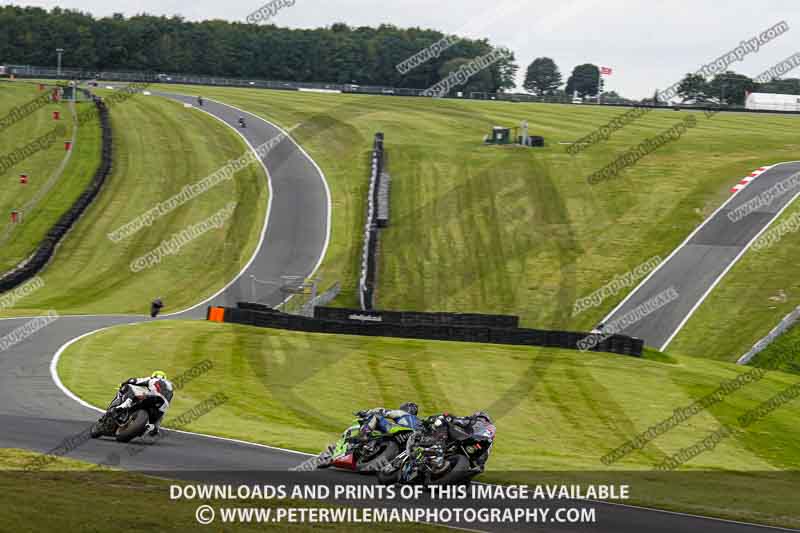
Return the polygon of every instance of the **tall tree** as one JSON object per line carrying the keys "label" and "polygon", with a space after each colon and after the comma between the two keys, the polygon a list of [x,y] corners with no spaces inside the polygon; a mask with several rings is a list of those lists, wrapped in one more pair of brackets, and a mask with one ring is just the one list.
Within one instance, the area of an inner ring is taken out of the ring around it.
{"label": "tall tree", "polygon": [[566,89],[567,94],[571,95],[577,92],[579,97],[592,96],[597,95],[599,90],[599,68],[593,64],[583,64],[575,67],[571,75],[568,79]]}
{"label": "tall tree", "polygon": [[723,73],[716,75],[709,84],[711,95],[717,98],[723,103],[730,105],[744,105],[747,93],[752,92],[756,89],[757,85],[751,78],[731,71],[727,71]]}
{"label": "tall tree", "polygon": [[783,94],[800,95],[800,79],[794,78],[787,78],[785,79],[778,79],[758,85],[756,89],[757,92]]}
{"label": "tall tree", "polygon": [[[488,54],[495,48],[485,39],[461,39],[443,52],[403,74],[396,69],[397,65],[444,38],[444,34],[434,30],[415,28],[402,29],[391,25],[353,28],[343,23],[316,29],[288,29],[269,24],[260,25],[214,20],[194,22],[177,17],[158,17],[144,14],[127,18],[120,14],[97,19],[86,13],[56,7],[49,11],[40,8],[0,5],[0,59],[5,63],[56,67],[55,49],[64,48],[63,64],[64,68],[80,68],[90,72],[119,70],[193,74],[226,77],[380,85],[426,89],[441,80],[440,71],[445,64],[457,58],[471,59]],[[517,66],[510,54],[487,69],[488,75],[477,79],[488,83],[488,93],[514,87]]]}
{"label": "tall tree", "polygon": [[709,96],[710,91],[710,87],[704,76],[697,74],[688,73],[681,82],[678,88],[678,94],[684,98],[688,98],[705,97]]}
{"label": "tall tree", "polygon": [[[492,74],[491,69],[484,69],[468,79],[464,84],[451,89],[450,93],[454,94],[458,92],[462,92],[468,95],[472,92],[495,92],[497,85]],[[468,58],[457,58],[449,61],[442,66],[439,72],[440,77],[443,79],[447,78],[450,74],[457,71],[462,67],[472,61]]]}
{"label": "tall tree", "polygon": [[527,91],[539,96],[546,95],[550,95],[562,85],[562,76],[556,64],[551,58],[544,57],[537,58],[528,66],[525,79],[523,86]]}
{"label": "tall tree", "polygon": [[502,91],[508,89],[512,89],[516,87],[516,78],[519,67],[515,61],[515,56],[512,51],[505,49],[507,53],[506,57],[500,60],[492,67],[493,75],[496,85],[493,91]]}

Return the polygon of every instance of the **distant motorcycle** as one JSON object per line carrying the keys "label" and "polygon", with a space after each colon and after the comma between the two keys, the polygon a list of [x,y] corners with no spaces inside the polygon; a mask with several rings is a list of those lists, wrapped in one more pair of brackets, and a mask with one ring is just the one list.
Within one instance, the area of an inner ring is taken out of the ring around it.
{"label": "distant motorcycle", "polygon": [[408,439],[406,449],[377,473],[378,481],[384,484],[400,483],[405,484],[451,484],[464,483],[483,471],[483,467],[478,458],[491,452],[496,430],[495,426],[488,422],[468,422],[445,414],[430,417],[421,422],[419,430]]}
{"label": "distant motorcycle", "polygon": [[241,128],[246,128],[246,123],[244,118],[242,117],[240,117],[238,121]]}
{"label": "distant motorcycle", "polygon": [[371,415],[364,411],[355,412],[356,419],[343,433],[337,443],[320,455],[317,468],[333,467],[356,471],[365,474],[374,473],[397,456],[404,447],[407,440],[414,432],[418,425],[419,421],[417,417],[409,414],[405,416],[396,423],[388,418],[380,418],[377,430],[372,431],[367,440],[361,440],[361,428],[368,420]]}
{"label": "distant motorcycle", "polygon": [[[120,388],[103,416],[90,428],[90,436],[94,439],[104,436],[115,437],[118,442],[126,443],[135,438],[143,436],[146,431],[148,423],[155,423],[159,415],[159,406],[156,397],[148,396],[148,388],[135,385],[125,384]],[[130,397],[133,402],[130,407],[123,409],[115,409]]]}

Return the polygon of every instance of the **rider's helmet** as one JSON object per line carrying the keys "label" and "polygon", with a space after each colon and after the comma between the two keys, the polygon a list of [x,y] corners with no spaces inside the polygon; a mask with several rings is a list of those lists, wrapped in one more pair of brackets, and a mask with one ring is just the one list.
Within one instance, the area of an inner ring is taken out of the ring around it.
{"label": "rider's helmet", "polygon": [[167,376],[165,372],[159,370],[155,370],[151,375],[151,378],[154,378],[167,380]]}
{"label": "rider's helmet", "polygon": [[418,413],[418,406],[416,403],[410,402],[406,402],[401,405],[400,406],[400,410],[405,411],[412,415],[416,416]]}
{"label": "rider's helmet", "polygon": [[476,420],[483,419],[484,422],[491,424],[493,423],[491,418],[486,412],[480,411],[476,411],[472,416],[472,418]]}

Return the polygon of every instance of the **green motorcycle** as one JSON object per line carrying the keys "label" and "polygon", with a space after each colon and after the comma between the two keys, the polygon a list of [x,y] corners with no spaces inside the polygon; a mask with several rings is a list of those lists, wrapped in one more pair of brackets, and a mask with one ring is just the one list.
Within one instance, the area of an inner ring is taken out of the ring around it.
{"label": "green motorcycle", "polygon": [[[419,421],[416,416],[408,414],[396,420],[392,420],[377,414],[371,414],[365,411],[355,413],[356,418],[350,427],[345,430],[339,440],[319,456],[317,468],[323,468],[334,467],[366,474],[375,473],[395,458],[405,446],[408,439],[418,427]],[[376,428],[364,438],[361,429],[373,415],[378,417]]]}

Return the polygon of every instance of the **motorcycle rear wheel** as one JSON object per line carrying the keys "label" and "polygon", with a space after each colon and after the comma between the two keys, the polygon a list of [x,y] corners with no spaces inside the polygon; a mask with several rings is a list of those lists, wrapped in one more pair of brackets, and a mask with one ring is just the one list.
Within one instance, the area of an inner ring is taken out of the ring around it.
{"label": "motorcycle rear wheel", "polygon": [[130,417],[127,424],[118,431],[116,436],[116,440],[122,443],[126,443],[144,434],[147,424],[149,420],[149,416],[147,412],[143,410],[136,410]]}

